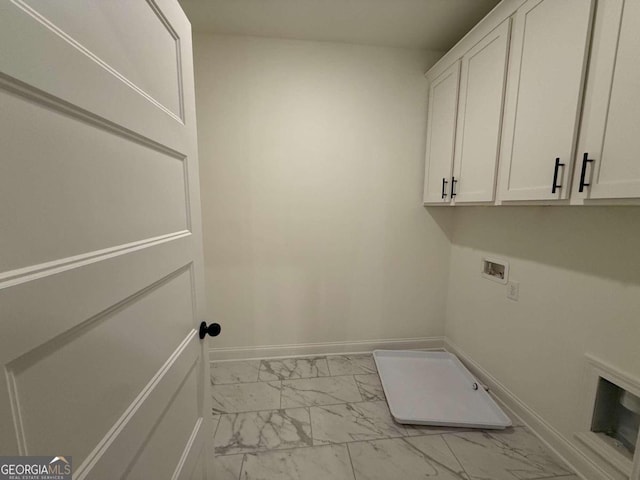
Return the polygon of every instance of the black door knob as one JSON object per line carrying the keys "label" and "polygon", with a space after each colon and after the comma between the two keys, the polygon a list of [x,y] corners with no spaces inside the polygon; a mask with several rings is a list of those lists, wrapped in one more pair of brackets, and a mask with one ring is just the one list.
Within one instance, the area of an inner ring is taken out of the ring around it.
{"label": "black door knob", "polygon": [[200,325],[199,331],[199,335],[200,339],[204,339],[207,334],[213,337],[218,336],[221,332],[221,326],[217,323],[212,323],[207,326],[206,322],[202,321]]}

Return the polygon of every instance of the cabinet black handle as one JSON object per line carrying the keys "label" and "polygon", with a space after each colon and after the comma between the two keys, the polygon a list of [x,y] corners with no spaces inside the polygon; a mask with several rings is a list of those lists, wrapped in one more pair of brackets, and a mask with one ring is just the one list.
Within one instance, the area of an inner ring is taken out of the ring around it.
{"label": "cabinet black handle", "polygon": [[590,186],[590,183],[586,183],[585,181],[586,175],[586,168],[588,163],[590,163],[594,162],[594,160],[588,158],[588,154],[586,151],[583,155],[583,159],[581,169],[580,181],[579,188],[579,192],[583,192],[584,191],[584,187]]}
{"label": "cabinet black handle", "polygon": [[555,159],[555,163],[553,180],[552,189],[552,193],[556,194],[556,190],[562,188],[562,185],[558,185],[557,183],[558,177],[559,167],[564,167],[565,165],[564,163],[560,163],[560,159],[559,157]]}
{"label": "cabinet black handle", "polygon": [[442,180],[442,188],[441,197],[442,199],[446,198],[447,194],[446,193],[446,185],[448,182],[444,177]]}
{"label": "cabinet black handle", "polygon": [[451,190],[451,194],[450,194],[452,198],[456,196],[457,195],[455,192],[455,185],[458,181],[458,179],[457,181],[453,175],[452,177]]}

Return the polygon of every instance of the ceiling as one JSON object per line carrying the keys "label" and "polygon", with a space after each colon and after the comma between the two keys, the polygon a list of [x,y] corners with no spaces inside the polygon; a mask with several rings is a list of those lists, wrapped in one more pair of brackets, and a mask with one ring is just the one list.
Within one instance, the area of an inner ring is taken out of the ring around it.
{"label": "ceiling", "polygon": [[309,40],[343,42],[387,46],[430,49],[444,51],[451,47],[497,4],[499,0],[179,0],[196,32],[248,35]]}

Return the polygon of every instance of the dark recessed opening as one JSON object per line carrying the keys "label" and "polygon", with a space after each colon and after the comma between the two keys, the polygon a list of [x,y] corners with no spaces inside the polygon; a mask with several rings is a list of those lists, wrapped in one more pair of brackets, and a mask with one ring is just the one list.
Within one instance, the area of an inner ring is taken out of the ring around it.
{"label": "dark recessed opening", "polygon": [[505,279],[505,265],[503,265],[489,261],[485,260],[484,265],[484,270],[483,270],[485,274],[500,279]]}
{"label": "dark recessed opening", "polygon": [[640,397],[633,394],[605,379],[600,377],[598,385],[591,428],[593,432],[604,434],[616,440],[633,455],[635,451],[640,423]]}

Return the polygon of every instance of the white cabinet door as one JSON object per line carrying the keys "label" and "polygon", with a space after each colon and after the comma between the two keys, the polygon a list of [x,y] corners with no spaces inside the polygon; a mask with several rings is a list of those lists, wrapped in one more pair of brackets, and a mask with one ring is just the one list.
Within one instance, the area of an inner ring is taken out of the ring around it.
{"label": "white cabinet door", "polygon": [[0,383],[0,452],[4,455],[72,456],[74,479],[161,479],[212,478],[207,463],[212,456],[206,342],[199,340],[197,326],[204,315],[202,250],[193,72],[190,24],[175,0],[135,1],[73,0],[0,0],[0,320],[0,364],[5,379]]}
{"label": "white cabinet door", "polygon": [[[592,11],[592,0],[529,0],[517,10],[514,20],[502,144],[500,156],[500,182],[499,195],[501,200],[552,200],[568,198],[570,175],[574,153]],[[554,175],[557,187],[553,188]]]}
{"label": "white cabinet door", "polygon": [[504,88],[505,84],[510,28],[510,19],[507,19],[462,57],[460,88],[453,180],[455,191],[454,202],[489,202],[494,200],[496,174],[503,109]]}
{"label": "white cabinet door", "polygon": [[450,186],[454,154],[458,98],[460,61],[456,62],[431,81],[429,91],[429,102],[427,120],[427,135],[425,168],[424,203],[450,203]]}
{"label": "white cabinet door", "polygon": [[575,194],[584,194],[590,199],[611,199],[640,198],[640,27],[640,2],[633,0],[609,0],[599,3],[594,32],[594,44],[589,75],[580,145],[576,169]]}

